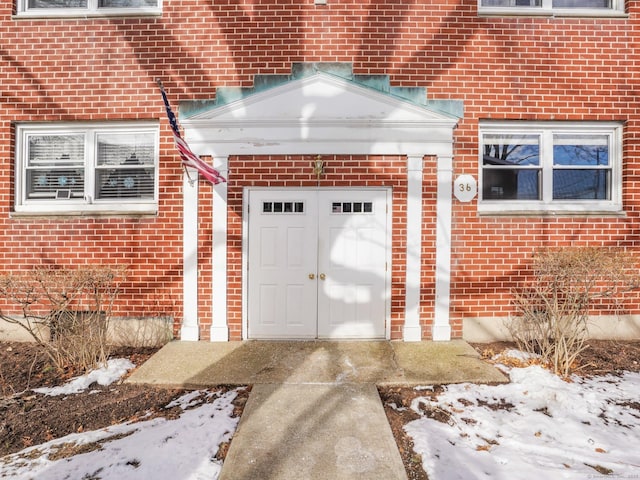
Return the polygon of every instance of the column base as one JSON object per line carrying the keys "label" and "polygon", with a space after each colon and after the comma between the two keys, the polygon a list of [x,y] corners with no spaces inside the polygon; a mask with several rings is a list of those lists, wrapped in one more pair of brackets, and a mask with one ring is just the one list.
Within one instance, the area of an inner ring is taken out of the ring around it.
{"label": "column base", "polygon": [[433,325],[433,341],[451,341],[451,327],[448,325]]}
{"label": "column base", "polygon": [[229,342],[229,331],[228,327],[224,326],[212,326],[210,330],[210,342]]}
{"label": "column base", "polygon": [[422,330],[420,326],[405,326],[403,329],[403,341],[408,342],[418,342],[422,341]]}
{"label": "column base", "polygon": [[192,326],[182,325],[180,332],[180,340],[185,341],[199,341],[199,330],[198,326]]}

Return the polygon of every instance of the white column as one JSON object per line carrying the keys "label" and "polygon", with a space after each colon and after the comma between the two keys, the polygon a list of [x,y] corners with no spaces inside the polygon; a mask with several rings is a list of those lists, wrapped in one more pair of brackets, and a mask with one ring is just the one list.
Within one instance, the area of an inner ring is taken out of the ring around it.
{"label": "white column", "polygon": [[439,156],[437,160],[437,196],[436,219],[436,274],[435,297],[435,306],[433,332],[433,341],[447,341],[451,339],[450,313],[451,248],[452,202],[453,156]]}
{"label": "white column", "polygon": [[[229,335],[227,320],[227,196],[227,183],[220,183],[214,187],[213,210],[213,241],[212,264],[213,273],[212,286],[212,323],[210,333],[211,341],[228,341]],[[224,177],[228,179],[228,157],[214,157],[214,166]]]}
{"label": "white column", "polygon": [[422,227],[422,192],[423,156],[409,156],[407,160],[407,191],[406,274],[405,315],[405,322],[403,330],[403,340],[408,341],[422,341],[422,330],[420,324],[420,297],[421,275]]}
{"label": "white column", "polygon": [[[180,334],[181,340],[190,341],[197,341],[199,337],[198,312],[198,186],[198,181],[190,183],[186,173],[183,177],[183,319]],[[197,170],[189,169],[189,175],[191,179],[198,179]]]}

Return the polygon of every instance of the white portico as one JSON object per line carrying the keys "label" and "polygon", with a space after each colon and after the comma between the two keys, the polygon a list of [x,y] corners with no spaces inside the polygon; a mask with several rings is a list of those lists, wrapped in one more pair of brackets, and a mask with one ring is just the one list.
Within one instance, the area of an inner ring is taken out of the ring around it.
{"label": "white portico", "polygon": [[[181,120],[187,141],[196,154],[212,156],[215,167],[224,175],[233,178],[233,171],[228,171],[228,156],[257,155],[401,155],[406,157],[407,193],[406,216],[406,284],[403,338],[407,341],[420,341],[423,335],[420,319],[421,255],[422,250],[421,239],[423,219],[423,168],[426,157],[437,158],[437,178],[435,294],[434,324],[432,328],[434,340],[450,340],[451,334],[449,319],[449,297],[451,242],[450,238],[452,183],[453,132],[457,118],[378,89],[330,73],[316,72],[239,98],[224,104],[205,107]],[[213,223],[213,305],[211,335],[212,341],[227,341],[229,337],[227,321],[227,183],[214,186]],[[197,340],[199,331],[197,305],[198,278],[197,273],[197,184],[193,186],[184,181],[184,316],[181,334],[182,340]],[[247,279],[243,284],[244,316],[249,309],[252,285]],[[243,234],[243,261],[247,263],[250,241],[247,237],[250,230],[247,224]],[[246,322],[243,326],[243,338],[249,338]],[[359,199],[353,196],[356,205],[364,205]],[[292,197],[292,205],[296,206],[296,198]]]}

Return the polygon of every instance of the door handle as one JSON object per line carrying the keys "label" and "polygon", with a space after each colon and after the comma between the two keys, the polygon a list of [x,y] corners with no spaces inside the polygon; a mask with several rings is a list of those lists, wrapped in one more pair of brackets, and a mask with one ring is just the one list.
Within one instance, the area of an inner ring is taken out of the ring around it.
{"label": "door handle", "polygon": [[324,280],[323,281],[326,279],[326,275],[323,273],[322,272],[319,276],[320,280]]}
{"label": "door handle", "polygon": [[312,280],[315,279],[315,275],[314,273],[310,273],[308,276],[308,278]]}

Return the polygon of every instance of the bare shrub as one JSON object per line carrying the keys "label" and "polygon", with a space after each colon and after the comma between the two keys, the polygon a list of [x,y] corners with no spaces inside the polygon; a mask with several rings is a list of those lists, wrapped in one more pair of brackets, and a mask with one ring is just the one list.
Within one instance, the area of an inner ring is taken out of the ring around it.
{"label": "bare shrub", "polygon": [[601,310],[614,310],[623,293],[636,288],[640,285],[636,258],[620,249],[593,247],[567,247],[569,248],[544,249],[537,252],[533,259],[531,280],[523,287],[513,291],[516,315],[509,321],[508,329],[520,348],[526,351],[539,354],[558,374],[568,376],[578,356],[587,346],[588,322],[590,311],[596,306]]}
{"label": "bare shrub", "polygon": [[94,266],[84,266],[76,268],[49,268],[37,267],[27,272],[0,275],[0,296],[4,297],[6,304],[19,307],[20,315],[12,315],[4,311],[0,311],[0,318],[24,328],[35,341],[45,352],[58,369],[72,368],[87,371],[107,361],[109,353],[107,338],[107,330],[112,308],[125,274],[124,267]]}

